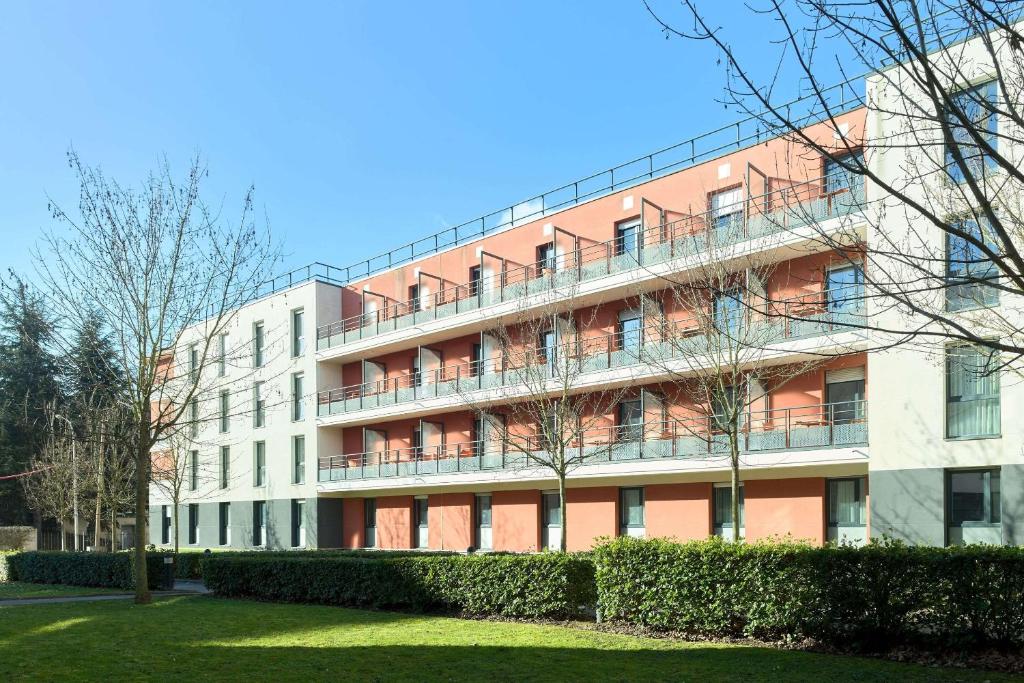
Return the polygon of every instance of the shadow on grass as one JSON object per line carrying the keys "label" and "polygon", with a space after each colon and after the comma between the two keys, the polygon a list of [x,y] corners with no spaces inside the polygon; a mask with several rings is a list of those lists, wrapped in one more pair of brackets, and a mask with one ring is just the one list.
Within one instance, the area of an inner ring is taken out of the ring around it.
{"label": "shadow on grass", "polygon": [[142,607],[124,603],[90,603],[0,608],[0,679],[76,680],[197,678],[203,680],[323,680],[331,677],[358,680],[527,680],[616,680],[783,681],[830,680],[888,681],[893,680],[1000,680],[1000,675],[936,670],[881,661],[755,648],[651,640],[551,626],[464,620],[316,606],[261,603],[204,598],[170,598]]}

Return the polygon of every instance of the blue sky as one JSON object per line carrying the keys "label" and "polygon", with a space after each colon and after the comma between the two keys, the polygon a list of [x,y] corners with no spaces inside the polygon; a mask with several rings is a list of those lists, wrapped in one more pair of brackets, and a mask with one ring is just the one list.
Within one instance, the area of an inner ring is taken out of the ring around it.
{"label": "blue sky", "polygon": [[[78,191],[64,155],[72,145],[84,159],[124,183],[137,183],[164,153],[179,171],[193,154],[201,151],[210,169],[206,198],[224,202],[226,215],[233,216],[244,188],[251,184],[291,267],[317,260],[344,266],[735,119],[718,101],[724,76],[711,45],[664,38],[640,1],[436,2],[378,2],[296,3],[8,3],[0,16],[0,63],[4,64],[0,101],[0,266],[25,271],[41,230],[52,225],[47,198],[74,207]],[[727,24],[730,37],[746,55],[769,48],[765,29],[734,0],[704,3]],[[675,2],[654,3],[670,16],[683,18]]]}

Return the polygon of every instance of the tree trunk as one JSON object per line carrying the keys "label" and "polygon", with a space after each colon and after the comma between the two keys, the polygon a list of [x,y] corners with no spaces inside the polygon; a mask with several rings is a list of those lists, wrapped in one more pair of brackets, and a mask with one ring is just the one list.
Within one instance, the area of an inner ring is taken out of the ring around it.
{"label": "tree trunk", "polygon": [[66,543],[65,523],[63,518],[58,520],[60,535],[60,548],[62,552],[67,550]]}
{"label": "tree trunk", "polygon": [[105,465],[104,458],[105,445],[104,440],[104,435],[101,428],[97,458],[97,482],[96,500],[94,539],[94,552],[103,552],[105,549],[101,543],[102,509],[102,505],[104,486],[104,469]]}
{"label": "tree trunk", "polygon": [[172,500],[172,524],[173,546],[173,552],[176,560],[177,553],[179,552],[179,518],[180,496],[176,495]]}
{"label": "tree trunk", "polygon": [[567,523],[566,512],[567,508],[566,503],[566,474],[563,472],[559,472],[560,516],[561,529],[560,538],[560,552],[566,552],[567,548]]}
{"label": "tree trunk", "polygon": [[731,460],[731,509],[733,528],[733,541],[736,542],[740,540],[740,514],[739,491],[740,478],[739,465],[739,456],[738,439],[735,430],[730,438]]}
{"label": "tree trunk", "polygon": [[149,436],[150,424],[150,409],[148,402],[143,408],[140,423],[137,427],[137,439],[135,453],[136,462],[135,485],[136,490],[135,515],[136,541],[134,551],[135,576],[136,580],[135,593],[135,604],[147,604],[151,602],[151,596],[148,585],[146,542],[148,538],[147,529],[148,494],[150,463]]}
{"label": "tree trunk", "polygon": [[115,506],[112,503],[110,510],[110,552],[117,552],[117,529],[116,518],[117,514]]}

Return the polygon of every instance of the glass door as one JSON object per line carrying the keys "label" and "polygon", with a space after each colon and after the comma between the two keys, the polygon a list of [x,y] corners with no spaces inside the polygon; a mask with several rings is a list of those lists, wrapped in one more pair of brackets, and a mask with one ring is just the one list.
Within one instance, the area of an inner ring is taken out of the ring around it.
{"label": "glass door", "polygon": [[476,496],[475,516],[476,520],[476,547],[481,550],[491,550],[493,546],[492,543],[492,502],[491,495],[487,494],[480,494]]}
{"label": "glass door", "polygon": [[560,497],[558,493],[542,493],[542,548],[550,550],[559,550],[561,546],[562,530],[562,525],[560,503]]}
{"label": "glass door", "polygon": [[427,548],[429,544],[429,529],[428,518],[429,506],[427,497],[419,497],[414,499],[414,519],[416,538],[416,548]]}

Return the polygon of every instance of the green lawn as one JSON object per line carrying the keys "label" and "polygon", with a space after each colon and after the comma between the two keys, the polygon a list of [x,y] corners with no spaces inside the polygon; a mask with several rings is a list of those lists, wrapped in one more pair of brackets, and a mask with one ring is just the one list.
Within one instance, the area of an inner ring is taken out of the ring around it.
{"label": "green lawn", "polygon": [[315,606],[272,604],[201,597],[171,597],[141,608],[129,602],[50,604],[0,608],[0,680],[302,680],[478,680],[695,681],[724,680],[751,681],[864,680],[868,681],[915,680],[1003,680],[1000,676],[987,673],[932,669],[881,661],[747,647],[682,643],[622,636],[560,627],[462,620]]}
{"label": "green lawn", "polygon": [[0,600],[26,598],[60,597],[105,594],[115,594],[129,592],[121,589],[100,588],[60,585],[25,583],[12,582],[8,583],[0,583]]}

